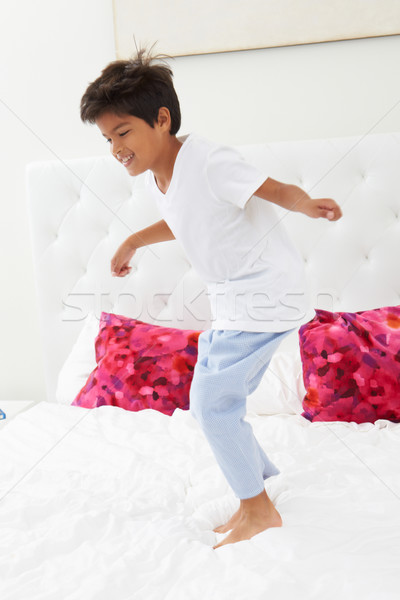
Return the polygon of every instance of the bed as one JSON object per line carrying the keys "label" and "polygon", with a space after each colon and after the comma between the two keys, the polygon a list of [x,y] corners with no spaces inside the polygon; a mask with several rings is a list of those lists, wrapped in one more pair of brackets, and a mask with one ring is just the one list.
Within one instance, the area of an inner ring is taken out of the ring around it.
{"label": "bed", "polygon": [[[282,473],[266,481],[266,489],[283,517],[283,528],[269,529],[250,540],[212,550],[219,536],[212,530],[232,515],[238,503],[220,473],[202,433],[188,411],[178,408],[170,415],[150,409],[133,412],[113,405],[90,409],[70,405],[95,365],[94,341],[102,312],[124,315],[152,324],[199,331],[209,327],[209,306],[204,287],[175,241],[141,249],[134,257],[132,274],[124,279],[112,278],[109,271],[110,257],[124,237],[160,218],[144,188],[142,176],[130,178],[110,156],[33,163],[27,169],[27,190],[45,362],[47,397],[11,421],[0,433],[2,468],[0,503],[1,532],[0,594],[2,599],[141,600],[327,599],[396,600],[399,596],[400,552],[400,424],[384,418],[371,422],[311,422],[302,415],[305,390],[297,330],[284,340],[257,390],[248,400],[248,418],[258,439]],[[332,196],[342,207],[344,218],[334,224],[293,213],[276,210],[304,259],[313,308],[329,311],[359,311],[399,305],[400,199],[398,168],[400,161],[400,132],[353,137],[240,146],[243,156],[279,180],[299,185],[315,197]],[[251,199],[251,210],[262,211],[262,201]]]}

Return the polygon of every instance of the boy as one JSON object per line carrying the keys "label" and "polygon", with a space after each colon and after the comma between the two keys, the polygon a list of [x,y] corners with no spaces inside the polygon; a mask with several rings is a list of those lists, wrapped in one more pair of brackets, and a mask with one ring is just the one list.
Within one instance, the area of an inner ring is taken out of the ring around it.
{"label": "boy", "polygon": [[[129,263],[138,247],[176,238],[182,245],[193,267],[207,284],[213,318],[213,327],[199,336],[198,358],[190,391],[190,410],[200,424],[221,469],[240,502],[240,508],[230,520],[214,531],[230,534],[216,547],[247,539],[268,528],[282,525],[281,517],[266,493],[263,480],[279,473],[256,441],[250,425],[245,420],[246,396],[255,390],[281,340],[298,325],[306,310],[302,261],[274,216],[271,203],[315,217],[322,217],[334,221],[341,217],[341,210],[333,199],[313,200],[300,188],[271,179],[244,161],[234,149],[219,146],[192,134],[179,139],[176,135],[180,126],[180,106],[172,81],[172,71],[141,50],[135,59],[112,62],[103,70],[101,76],[89,85],[81,101],[81,120],[96,124],[109,144],[111,152],[133,177],[147,171],[147,185],[155,198],[163,219],[127,238],[118,249],[111,261],[112,275],[121,277],[130,273]],[[262,231],[258,220],[251,217],[246,206],[253,194],[268,201],[272,225]]]}

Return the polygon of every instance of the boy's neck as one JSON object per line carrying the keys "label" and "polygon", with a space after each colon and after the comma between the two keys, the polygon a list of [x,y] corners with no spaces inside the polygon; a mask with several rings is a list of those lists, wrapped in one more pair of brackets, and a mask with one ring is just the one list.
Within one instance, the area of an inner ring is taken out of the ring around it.
{"label": "boy's neck", "polygon": [[176,136],[170,136],[167,140],[165,148],[163,150],[162,158],[153,173],[158,187],[162,193],[166,193],[169,187],[172,177],[176,158],[182,145]]}

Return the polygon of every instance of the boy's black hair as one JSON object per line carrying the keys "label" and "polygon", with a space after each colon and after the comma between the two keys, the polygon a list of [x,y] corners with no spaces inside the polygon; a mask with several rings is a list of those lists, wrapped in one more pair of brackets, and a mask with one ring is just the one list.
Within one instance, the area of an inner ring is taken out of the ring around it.
{"label": "boy's black hair", "polygon": [[156,60],[161,61],[168,57],[158,55],[152,56],[143,49],[138,51],[136,56],[128,60],[116,60],[106,66],[99,77],[88,86],[81,100],[80,109],[80,115],[83,122],[95,123],[96,119],[106,112],[112,112],[118,115],[127,114],[143,119],[152,127],[157,120],[160,107],[168,107],[171,117],[170,135],[175,135],[179,130],[181,123],[181,117],[179,101],[172,82],[173,72],[166,64],[153,64]]}

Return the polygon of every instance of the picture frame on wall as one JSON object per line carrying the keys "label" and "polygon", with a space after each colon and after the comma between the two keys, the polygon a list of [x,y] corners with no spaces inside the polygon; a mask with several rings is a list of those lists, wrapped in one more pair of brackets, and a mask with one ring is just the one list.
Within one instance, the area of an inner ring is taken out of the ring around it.
{"label": "picture frame on wall", "polygon": [[180,56],[265,48],[400,34],[400,0],[248,0],[241,2],[234,0],[113,0],[114,29],[117,58],[127,58],[135,53],[136,47],[151,46],[156,43],[157,50],[170,56]]}

